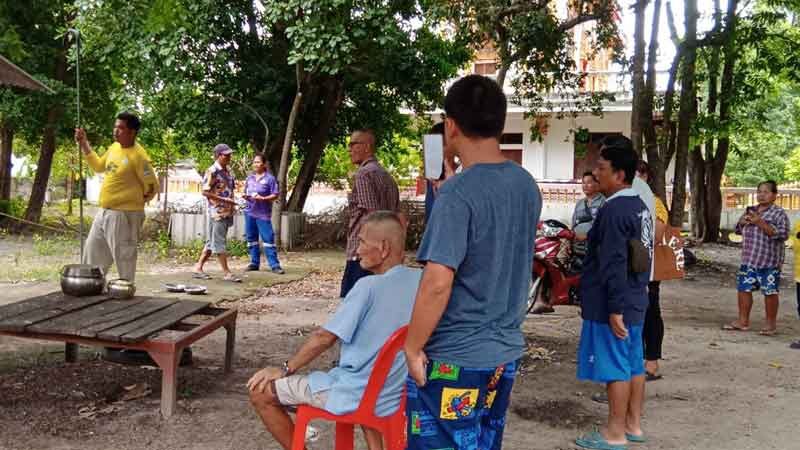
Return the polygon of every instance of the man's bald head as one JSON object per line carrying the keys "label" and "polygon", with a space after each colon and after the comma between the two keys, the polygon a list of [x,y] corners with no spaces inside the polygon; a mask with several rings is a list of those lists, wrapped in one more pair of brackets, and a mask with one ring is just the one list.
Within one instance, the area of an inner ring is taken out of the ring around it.
{"label": "man's bald head", "polygon": [[405,246],[406,230],[402,219],[399,214],[391,211],[374,211],[367,216],[362,226],[369,226],[369,233],[371,238],[377,240],[385,240],[389,242],[393,249],[401,252],[405,252]]}
{"label": "man's bald head", "polygon": [[359,233],[359,244],[357,250],[361,267],[366,270],[378,274],[384,273],[396,265],[402,264],[405,250],[405,228],[402,217],[397,213],[389,211],[375,211],[367,216],[361,226]]}

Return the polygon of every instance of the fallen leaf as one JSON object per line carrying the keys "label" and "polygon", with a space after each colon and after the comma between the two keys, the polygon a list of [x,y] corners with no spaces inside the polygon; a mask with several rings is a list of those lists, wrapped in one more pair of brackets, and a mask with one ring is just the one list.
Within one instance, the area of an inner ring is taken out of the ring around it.
{"label": "fallen leaf", "polygon": [[79,409],[78,412],[79,417],[83,419],[94,419],[97,414],[96,407],[93,405],[89,406],[86,406]]}
{"label": "fallen leaf", "polygon": [[120,396],[119,401],[128,401],[137,399],[145,397],[153,391],[150,388],[148,383],[141,383],[130,386],[123,387],[127,392]]}

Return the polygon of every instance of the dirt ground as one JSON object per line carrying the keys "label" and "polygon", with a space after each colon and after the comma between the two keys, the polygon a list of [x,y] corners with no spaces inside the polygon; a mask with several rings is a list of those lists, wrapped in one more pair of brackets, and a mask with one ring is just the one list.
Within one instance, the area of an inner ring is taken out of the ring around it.
{"label": "dirt ground", "polygon": [[[335,260],[321,258],[313,274],[297,282],[273,286],[255,296],[226,304],[240,307],[235,373],[225,378],[221,373],[224,333],[219,331],[194,345],[195,365],[180,372],[179,414],[166,421],[158,413],[160,375],[157,370],[104,363],[97,358],[95,349],[83,348],[80,363],[64,365],[62,346],[0,337],[0,448],[12,450],[109,450],[162,449],[235,450],[276,449],[249,406],[244,383],[258,367],[281,364],[303,341],[305,336],[336,307],[339,277]],[[780,335],[765,338],[754,332],[723,332],[719,326],[735,317],[736,307],[734,279],[738,248],[709,246],[696,250],[700,261],[686,280],[663,284],[661,301],[666,324],[662,380],[648,383],[644,427],[651,442],[630,448],[692,450],[799,449],[795,432],[800,384],[796,375],[800,353],[787,347],[793,338],[800,337],[793,282],[785,284],[779,319]],[[504,443],[506,449],[572,450],[575,436],[604,421],[606,407],[589,400],[601,387],[575,381],[575,355],[580,323],[577,308],[561,307],[554,315],[528,318],[524,327],[530,346],[514,391]],[[310,445],[311,449],[332,448],[331,428],[322,425],[321,437]],[[757,296],[752,325],[757,331],[763,322],[763,304]],[[336,355],[329,354],[316,367],[328,365]],[[791,282],[791,265],[783,271]]]}

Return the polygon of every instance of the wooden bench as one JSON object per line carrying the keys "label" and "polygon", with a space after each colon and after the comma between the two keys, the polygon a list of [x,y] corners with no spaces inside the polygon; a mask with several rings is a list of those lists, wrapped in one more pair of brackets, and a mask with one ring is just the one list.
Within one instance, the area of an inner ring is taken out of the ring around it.
{"label": "wooden bench", "polygon": [[67,362],[77,362],[78,344],[95,346],[142,350],[147,352],[162,370],[161,413],[167,418],[175,412],[177,403],[177,372],[182,350],[220,327],[224,327],[227,333],[224,366],[224,373],[230,373],[234,354],[236,309],[226,309],[214,307],[208,302],[139,296],[126,300],[116,300],[104,295],[85,297],[71,297],[58,292],[0,306],[0,334],[16,337],[66,342],[65,357]]}

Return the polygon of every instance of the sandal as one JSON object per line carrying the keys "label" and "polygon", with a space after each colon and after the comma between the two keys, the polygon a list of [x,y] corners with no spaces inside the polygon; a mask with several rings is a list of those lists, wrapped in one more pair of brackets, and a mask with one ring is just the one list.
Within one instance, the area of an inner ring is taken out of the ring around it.
{"label": "sandal", "polygon": [[766,336],[774,336],[779,333],[777,329],[763,329],[759,331],[759,335]]}
{"label": "sandal", "polygon": [[625,433],[626,438],[629,442],[634,443],[647,443],[647,439],[644,434],[640,435],[636,435],[628,433]]}
{"label": "sandal", "polygon": [[236,276],[231,273],[229,273],[223,277],[223,281],[231,282],[236,283],[241,283],[242,279]]}
{"label": "sandal", "polygon": [[192,278],[194,279],[198,279],[207,280],[211,279],[211,276],[204,272],[192,272]]}
{"label": "sandal", "polygon": [[645,380],[648,381],[654,381],[659,380],[663,378],[663,376],[659,374],[645,371]]}
{"label": "sandal", "polygon": [[749,327],[742,326],[740,325],[736,322],[731,322],[730,324],[726,324],[722,326],[722,330],[729,331],[749,331]]}
{"label": "sandal", "polygon": [[597,450],[627,450],[627,445],[623,444],[611,444],[603,437],[601,433],[597,431],[589,432],[583,436],[576,439],[575,442],[581,448]]}

